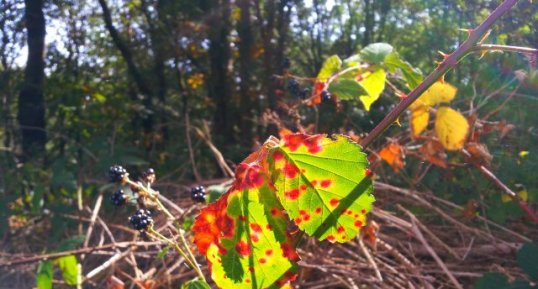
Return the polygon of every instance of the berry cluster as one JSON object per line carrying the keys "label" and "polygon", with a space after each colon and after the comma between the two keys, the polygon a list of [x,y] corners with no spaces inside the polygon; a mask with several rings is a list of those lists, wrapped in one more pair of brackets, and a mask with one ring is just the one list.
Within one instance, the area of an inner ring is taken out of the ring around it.
{"label": "berry cluster", "polygon": [[111,199],[112,203],[116,206],[120,206],[124,204],[125,204],[127,198],[123,190],[120,189],[112,194]]}
{"label": "berry cluster", "polygon": [[310,93],[310,89],[308,88],[301,89],[299,82],[294,79],[290,79],[288,82],[287,88],[289,92],[293,95],[302,99],[304,99],[308,97]]}
{"label": "berry cluster", "polygon": [[205,198],[206,192],[204,187],[202,186],[196,186],[191,189],[191,199],[196,202],[204,203],[205,202]]}
{"label": "berry cluster", "polygon": [[119,165],[114,165],[110,167],[109,172],[109,178],[110,182],[119,182],[123,181],[124,177],[128,174],[126,170],[126,169]]}
{"label": "berry cluster", "polygon": [[135,214],[130,217],[129,216],[129,221],[135,230],[143,231],[149,227],[153,222],[150,211],[145,209],[139,209]]}

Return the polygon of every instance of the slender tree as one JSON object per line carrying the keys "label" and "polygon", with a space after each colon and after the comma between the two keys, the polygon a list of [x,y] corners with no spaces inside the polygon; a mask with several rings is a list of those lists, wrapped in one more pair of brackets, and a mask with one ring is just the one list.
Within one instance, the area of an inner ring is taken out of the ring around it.
{"label": "slender tree", "polygon": [[44,63],[45,27],[45,19],[43,11],[43,0],[25,0],[25,20],[27,33],[28,55],[25,71],[25,78],[19,95],[18,104],[18,118],[21,129],[23,154],[25,159],[33,159],[39,156],[44,156],[45,149],[45,145],[47,138],[45,128],[45,109],[43,89],[43,84],[45,76],[44,71],[45,61]]}

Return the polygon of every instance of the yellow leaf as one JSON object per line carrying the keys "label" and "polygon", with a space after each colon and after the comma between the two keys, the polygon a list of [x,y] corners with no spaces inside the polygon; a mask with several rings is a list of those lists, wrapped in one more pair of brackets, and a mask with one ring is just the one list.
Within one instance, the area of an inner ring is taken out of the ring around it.
{"label": "yellow leaf", "polygon": [[385,71],[382,69],[378,69],[378,70],[370,74],[360,81],[359,82],[369,95],[364,95],[360,96],[360,100],[363,104],[366,110],[369,111],[372,104],[374,102],[377,100],[384,89],[385,85],[386,75]]}
{"label": "yellow leaf", "polygon": [[502,203],[507,203],[513,200],[512,199],[509,195],[508,195],[504,193],[502,193],[501,197]]}
{"label": "yellow leaf", "polygon": [[419,100],[423,102],[426,106],[434,106],[441,103],[447,103],[451,101],[456,96],[457,88],[445,82],[437,81],[420,96]]}
{"label": "yellow leaf", "polygon": [[462,149],[469,130],[469,125],[465,117],[460,113],[448,107],[442,107],[438,109],[436,118],[435,123],[435,130],[441,144],[448,150],[458,150]]}
{"label": "yellow leaf", "polygon": [[528,200],[528,194],[527,190],[521,190],[523,191],[519,191],[517,194],[521,200],[525,201],[526,203]]}
{"label": "yellow leaf", "polygon": [[426,105],[422,105],[414,108],[411,112],[411,120],[410,118],[411,123],[412,137],[416,137],[422,133],[426,128],[428,124],[429,120],[429,107],[425,106]]}
{"label": "yellow leaf", "polygon": [[519,152],[519,157],[522,158],[528,155],[529,153],[529,151],[526,151],[524,150]]}

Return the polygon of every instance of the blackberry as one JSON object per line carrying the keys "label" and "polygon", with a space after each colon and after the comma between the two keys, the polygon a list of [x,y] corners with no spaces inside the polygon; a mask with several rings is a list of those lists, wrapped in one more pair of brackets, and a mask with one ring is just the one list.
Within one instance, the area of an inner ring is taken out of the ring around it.
{"label": "blackberry", "polygon": [[149,227],[153,222],[150,211],[145,209],[139,209],[135,214],[130,217],[129,216],[129,221],[133,228],[140,231],[143,231]]}
{"label": "blackberry", "polygon": [[204,203],[205,201],[205,196],[206,192],[204,187],[202,186],[196,186],[191,189],[191,199],[196,202]]}
{"label": "blackberry", "polygon": [[155,172],[153,168],[148,168],[142,175],[142,180],[148,182],[148,183],[152,183],[154,182],[156,177]]}
{"label": "blackberry", "polygon": [[294,79],[290,79],[288,82],[288,83],[287,87],[290,93],[295,96],[299,96],[301,92],[300,89],[299,83]]}
{"label": "blackberry", "polygon": [[329,102],[332,98],[331,94],[327,91],[325,90],[321,92],[321,98],[322,102]]}
{"label": "blackberry", "polygon": [[121,182],[123,179],[127,174],[127,173],[126,169],[119,165],[114,165],[110,167],[109,172],[109,178],[110,182]]}
{"label": "blackberry", "polygon": [[123,190],[120,189],[112,194],[111,199],[112,203],[116,206],[120,206],[124,204],[125,204],[127,198]]}

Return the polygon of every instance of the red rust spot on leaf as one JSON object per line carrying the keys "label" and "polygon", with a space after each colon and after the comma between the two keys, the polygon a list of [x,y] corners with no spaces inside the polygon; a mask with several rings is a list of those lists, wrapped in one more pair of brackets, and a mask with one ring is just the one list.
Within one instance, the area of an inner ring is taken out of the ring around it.
{"label": "red rust spot on leaf", "polygon": [[241,257],[242,256],[246,256],[250,255],[251,251],[251,246],[247,243],[243,241],[239,241],[235,247],[235,249]]}
{"label": "red rust spot on leaf", "polygon": [[262,231],[262,229],[260,225],[256,223],[252,223],[251,222],[250,227],[253,231],[258,233]]}
{"label": "red rust spot on leaf", "polygon": [[303,219],[305,222],[310,220],[310,215],[309,214],[305,214],[304,216],[303,214]]}
{"label": "red rust spot on leaf", "polygon": [[283,254],[284,257],[292,261],[297,261],[300,259],[294,248],[289,244],[287,243],[283,243],[282,242],[281,247]]}
{"label": "red rust spot on leaf", "polygon": [[338,200],[334,198],[333,197],[330,201],[330,205],[334,207],[335,207],[339,204],[339,200]]}
{"label": "red rust spot on leaf", "polygon": [[337,229],[338,234],[339,233],[341,233],[345,232],[345,230],[343,226],[339,226]]}
{"label": "red rust spot on leaf", "polygon": [[305,210],[300,210],[299,213],[300,215],[304,215],[307,214]]}
{"label": "red rust spot on leaf", "polygon": [[273,229],[271,224],[267,224],[266,227],[267,230],[272,230]]}
{"label": "red rust spot on leaf", "polygon": [[251,281],[249,278],[248,278],[246,278],[245,281],[247,284],[252,282]]}
{"label": "red rust spot on leaf", "polygon": [[321,181],[321,183],[320,184],[322,188],[328,188],[332,183],[332,181],[328,179]]}
{"label": "red rust spot on leaf", "polygon": [[286,163],[284,166],[283,170],[285,177],[291,179],[296,177],[299,172],[299,169],[294,165],[290,163]]}
{"label": "red rust spot on leaf", "polygon": [[333,242],[335,241],[335,237],[333,235],[329,235],[327,238],[328,241]]}
{"label": "red rust spot on leaf", "polygon": [[259,241],[259,237],[258,234],[251,234],[250,237],[253,242],[256,243]]}
{"label": "red rust spot on leaf", "polygon": [[247,220],[246,216],[241,215],[240,217],[239,215],[239,220],[244,222],[245,221]]}
{"label": "red rust spot on leaf", "polygon": [[365,172],[365,177],[370,178],[373,174],[371,170],[370,169],[366,169]]}
{"label": "red rust spot on leaf", "polygon": [[298,134],[290,134],[283,137],[284,145],[286,147],[288,147],[291,152],[296,151],[304,141],[306,137],[306,135]]}
{"label": "red rust spot on leaf", "polygon": [[287,199],[293,200],[297,200],[298,199],[300,195],[300,191],[297,189],[292,189],[292,190],[285,192],[284,195]]}
{"label": "red rust spot on leaf", "polygon": [[303,184],[303,185],[300,186],[300,190],[305,191],[307,188],[307,186]]}
{"label": "red rust spot on leaf", "polygon": [[265,251],[265,255],[267,256],[271,256],[273,254],[273,250],[272,249],[268,249]]}
{"label": "red rust spot on leaf", "polygon": [[362,214],[366,214],[366,209],[362,209],[361,212]]}
{"label": "red rust spot on leaf", "polygon": [[311,185],[315,187],[317,184],[317,180],[312,180],[311,183]]}
{"label": "red rust spot on leaf", "polygon": [[278,161],[284,158],[284,154],[281,151],[277,150],[272,154],[273,159],[276,161]]}
{"label": "red rust spot on leaf", "polygon": [[271,209],[271,215],[277,217],[275,216],[279,216],[281,215],[281,211],[277,208],[275,207]]}
{"label": "red rust spot on leaf", "polygon": [[358,220],[354,222],[355,227],[359,227],[358,228],[362,227],[362,222]]}
{"label": "red rust spot on leaf", "polygon": [[303,220],[299,217],[298,217],[294,219],[295,222],[298,226],[302,221]]}
{"label": "red rust spot on leaf", "polygon": [[315,210],[316,215],[317,214],[320,214],[322,211],[321,207],[317,207]]}
{"label": "red rust spot on leaf", "polygon": [[258,260],[260,264],[264,264],[268,261],[264,258],[261,258]]}
{"label": "red rust spot on leaf", "polygon": [[253,267],[249,267],[248,271],[249,269],[249,272],[254,272],[254,268]]}
{"label": "red rust spot on leaf", "polygon": [[346,213],[347,215],[351,215],[354,213],[350,210],[347,210]]}

